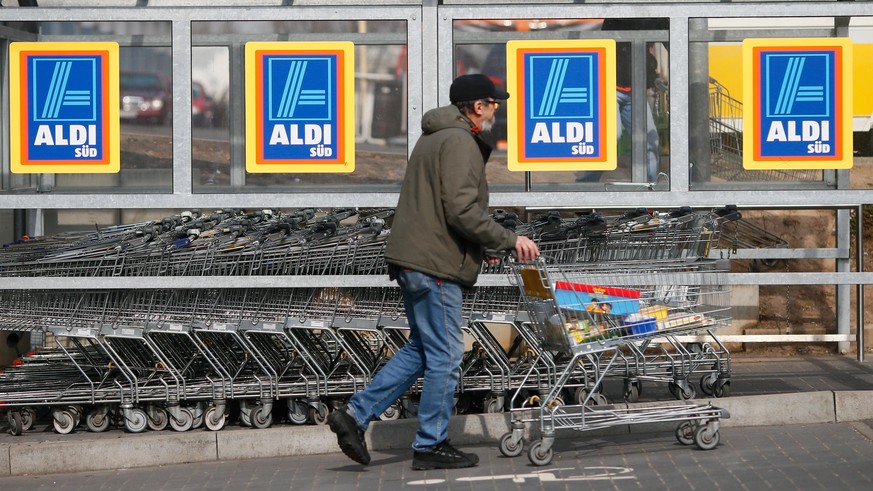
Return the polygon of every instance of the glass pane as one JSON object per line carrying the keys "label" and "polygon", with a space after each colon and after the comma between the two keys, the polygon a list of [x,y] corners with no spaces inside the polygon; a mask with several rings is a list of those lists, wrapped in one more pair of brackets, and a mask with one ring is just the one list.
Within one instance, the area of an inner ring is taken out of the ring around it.
{"label": "glass pane", "polygon": [[[869,189],[873,183],[873,172],[867,172],[873,162],[873,141],[871,127],[873,108],[873,97],[868,87],[873,64],[873,17],[852,17],[847,32],[853,43],[853,92],[852,117],[854,148],[853,168],[847,171],[800,169],[749,170],[743,167],[743,115],[747,99],[743,93],[743,75],[742,43],[745,38],[809,38],[838,36],[835,18],[811,18],[756,18],[692,19],[689,25],[691,42],[689,65],[708,67],[705,81],[695,77],[695,70],[690,71],[691,134],[689,138],[691,159],[695,164],[691,170],[692,182],[700,189],[715,187],[722,189],[787,188],[796,189],[824,189],[836,187],[839,179],[842,187]],[[695,102],[700,102],[706,111],[694,112]],[[839,177],[841,172],[848,172],[846,181]],[[705,133],[695,132],[694,128],[707,128]],[[699,87],[707,87],[705,95]]]}
{"label": "glass pane", "polygon": [[[196,107],[192,107],[193,127],[193,188],[196,193],[287,191],[312,192],[355,192],[398,189],[405,170],[407,150],[407,103],[406,21],[275,21],[238,23],[222,22],[195,22],[192,26],[193,35],[192,60],[193,71],[192,90],[202,90],[211,100],[212,118],[198,118]],[[349,173],[245,173],[245,131],[244,44],[250,41],[324,41],[324,33],[331,33],[331,40],[352,40],[355,44],[355,172]]]}
{"label": "glass pane", "polygon": [[[16,174],[10,178],[10,189],[25,190],[102,193],[122,192],[170,192],[172,184],[172,87],[171,24],[167,22],[43,22],[31,24],[6,23],[7,31],[14,40],[20,40],[19,36],[31,31],[30,36],[40,41],[61,42],[115,41],[119,43],[119,61],[120,168],[120,172],[113,174]],[[149,42],[135,45],[133,40],[147,35]]]}
{"label": "glass pane", "polygon": [[[667,189],[669,162],[669,42],[669,23],[667,19],[564,19],[546,20],[525,19],[521,20],[464,20],[455,22],[456,38],[463,39],[455,45],[455,76],[470,73],[484,73],[493,79],[497,85],[505,85],[506,69],[505,43],[486,42],[488,38],[500,37],[504,39],[622,39],[617,44],[617,78],[616,105],[621,117],[617,123],[618,167],[613,171],[568,172],[564,171],[535,171],[530,173],[531,189],[537,191],[586,187],[591,189],[636,190],[648,188]],[[497,151],[492,155],[493,165],[489,165],[489,179],[496,189],[505,190],[518,188],[524,182],[525,174],[506,170],[506,109],[502,106],[498,111],[496,124],[488,138]],[[643,91],[642,101],[647,111],[638,115],[634,110],[634,94]],[[634,146],[632,135],[639,135]],[[475,42],[480,37],[484,42]]]}

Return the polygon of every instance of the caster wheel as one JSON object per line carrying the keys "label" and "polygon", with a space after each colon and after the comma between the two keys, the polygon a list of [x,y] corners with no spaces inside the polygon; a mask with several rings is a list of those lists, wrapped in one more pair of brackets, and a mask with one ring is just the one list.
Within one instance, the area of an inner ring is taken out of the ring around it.
{"label": "caster wheel", "polygon": [[551,448],[543,452],[542,448],[543,443],[541,440],[532,444],[528,454],[529,459],[532,464],[538,466],[545,466],[552,462],[553,455],[553,449]]}
{"label": "caster wheel", "polygon": [[111,419],[108,413],[108,410],[104,408],[98,408],[88,412],[84,420],[89,431],[97,433],[106,431],[110,428]]}
{"label": "caster wheel", "polygon": [[36,413],[33,409],[28,407],[21,410],[22,428],[24,432],[28,431],[33,425],[37,417]]}
{"label": "caster wheel", "polygon": [[689,421],[685,421],[679,424],[675,432],[676,437],[678,442],[684,445],[691,445],[695,442],[694,438],[695,430],[695,426]]}
{"label": "caster wheel", "polygon": [[713,428],[713,426],[709,424],[703,424],[697,428],[694,434],[694,442],[701,450],[709,450],[713,449],[718,445],[720,438],[718,430]]}
{"label": "caster wheel", "polygon": [[53,424],[56,432],[60,434],[67,434],[71,432],[76,425],[74,416],[69,410],[61,410],[53,412],[54,419]]}
{"label": "caster wheel", "polygon": [[512,431],[503,435],[500,440],[499,447],[501,453],[507,457],[517,457],[523,452],[523,442],[520,440],[514,444],[512,440]]}
{"label": "caster wheel", "polygon": [[693,399],[697,396],[696,391],[692,385],[687,385],[684,387],[677,385],[675,395],[678,400],[688,400]]}
{"label": "caster wheel", "polygon": [[713,395],[718,398],[730,396],[730,380],[720,379],[715,383],[713,390]]}
{"label": "caster wheel", "polygon": [[491,414],[503,412],[503,408],[499,404],[499,400],[496,398],[489,398],[484,401],[484,413]]}
{"label": "caster wheel", "polygon": [[638,401],[640,393],[639,385],[634,383],[628,383],[625,388],[624,397],[625,401],[629,403],[634,403]]}
{"label": "caster wheel", "polygon": [[305,402],[297,400],[288,400],[288,410],[287,415],[288,419],[292,424],[299,425],[305,424],[308,420],[308,408]]}
{"label": "caster wheel", "polygon": [[317,425],[325,425],[327,422],[327,418],[329,411],[327,406],[323,402],[318,402],[315,407],[311,406],[309,408],[309,420],[313,423]]}
{"label": "caster wheel", "polygon": [[401,408],[399,404],[395,403],[388,407],[380,416],[380,420],[387,421],[398,420],[401,416]]}
{"label": "caster wheel", "polygon": [[146,410],[148,417],[148,426],[151,431],[161,431],[167,428],[169,424],[169,417],[165,408],[153,407]]}
{"label": "caster wheel", "polygon": [[702,393],[708,396],[714,395],[714,383],[716,379],[716,374],[706,374],[701,377],[699,384]]}
{"label": "caster wheel", "polygon": [[213,406],[206,410],[203,418],[203,422],[207,429],[211,431],[219,431],[226,425],[227,416],[223,413],[219,413],[214,406]]}
{"label": "caster wheel", "polygon": [[252,406],[246,401],[240,401],[239,406],[240,412],[239,417],[241,425],[247,427],[252,426],[251,419]]}
{"label": "caster wheel", "polygon": [[273,416],[271,411],[265,406],[260,406],[255,408],[251,414],[251,421],[254,428],[261,429],[267,428],[271,426],[273,422]]}
{"label": "caster wheel", "polygon": [[9,433],[14,436],[21,436],[24,431],[24,426],[21,413],[17,411],[11,411],[7,414],[7,418],[9,425]]}
{"label": "caster wheel", "polygon": [[139,433],[146,430],[148,422],[148,418],[144,410],[137,408],[130,410],[130,416],[125,418],[124,421],[125,429],[131,433]]}
{"label": "caster wheel", "polygon": [[175,431],[182,432],[190,430],[193,427],[194,417],[190,409],[186,408],[181,408],[178,420],[170,415],[169,420],[170,427]]}

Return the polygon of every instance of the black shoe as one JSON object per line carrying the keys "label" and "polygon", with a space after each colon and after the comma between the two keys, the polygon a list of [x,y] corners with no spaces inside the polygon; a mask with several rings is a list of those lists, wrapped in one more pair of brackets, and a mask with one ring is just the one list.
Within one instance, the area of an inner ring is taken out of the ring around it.
{"label": "black shoe", "polygon": [[472,453],[465,453],[453,447],[447,440],[439,444],[430,452],[422,452],[414,451],[412,470],[449,469],[463,468],[476,466],[479,461],[478,456]]}
{"label": "black shoe", "polygon": [[327,421],[331,430],[337,435],[338,444],[345,455],[351,459],[363,465],[368,465],[371,459],[367,449],[363,431],[358,427],[354,418],[347,412],[345,406],[332,412],[328,416]]}

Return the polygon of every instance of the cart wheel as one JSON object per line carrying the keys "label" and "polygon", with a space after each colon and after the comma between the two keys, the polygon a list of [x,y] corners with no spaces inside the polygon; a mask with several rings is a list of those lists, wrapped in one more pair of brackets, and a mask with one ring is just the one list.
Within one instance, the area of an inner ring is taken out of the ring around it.
{"label": "cart wheel", "polygon": [[709,424],[699,425],[694,434],[694,442],[701,450],[709,450],[713,449],[718,445],[720,438],[719,431]]}
{"label": "cart wheel", "polygon": [[65,408],[64,410],[54,411],[54,419],[53,424],[57,433],[62,434],[69,434],[74,428],[76,426],[73,414]]}
{"label": "cart wheel", "polygon": [[159,407],[153,407],[146,411],[148,417],[148,426],[150,430],[159,431],[166,429],[169,424],[169,419],[166,409]]}
{"label": "cart wheel", "polygon": [[216,408],[213,406],[208,408],[204,414],[204,424],[209,431],[219,431],[226,425],[227,416],[223,413],[219,414]]}
{"label": "cart wheel", "polygon": [[124,420],[124,424],[127,431],[131,433],[139,433],[144,431],[147,427],[148,418],[144,410],[137,408],[130,410],[130,418],[126,417]]}
{"label": "cart wheel", "polygon": [[591,401],[591,405],[596,406],[603,406],[609,404],[608,399],[602,393],[598,392],[593,395]]}
{"label": "cart wheel", "polygon": [[255,428],[262,429],[270,427],[273,423],[273,419],[272,412],[267,410],[266,406],[260,406],[254,409],[251,415],[251,420],[252,424]]}
{"label": "cart wheel", "polygon": [[21,413],[17,411],[10,411],[7,415],[9,426],[9,433],[14,436],[21,436],[24,430],[23,427],[24,427]]}
{"label": "cart wheel", "polygon": [[171,416],[169,420],[170,427],[175,431],[182,432],[190,430],[193,426],[194,418],[192,413],[190,409],[186,408],[180,408],[180,415],[178,420]]}
{"label": "cart wheel", "polygon": [[288,411],[287,416],[289,421],[294,424],[299,425],[305,424],[308,419],[308,406],[303,402],[299,400],[292,400],[288,399]]}
{"label": "cart wheel", "polygon": [[28,431],[33,425],[36,418],[36,412],[31,408],[27,407],[22,409],[21,413],[22,427],[23,432]]}
{"label": "cart wheel", "polygon": [[67,409],[73,417],[74,427],[78,426],[81,422],[83,411],[81,406],[72,405],[74,406],[68,406]]}
{"label": "cart wheel", "polygon": [[696,398],[696,391],[693,386],[689,384],[684,387],[677,386],[676,395],[677,399],[682,400],[688,400]]}
{"label": "cart wheel", "polygon": [[499,447],[501,453],[507,457],[517,457],[523,452],[523,443],[520,439],[517,443],[513,443],[512,432],[510,432],[503,435],[500,440]]}
{"label": "cart wheel", "polygon": [[496,398],[487,398],[484,402],[485,413],[490,414],[498,413],[503,412],[503,408],[499,404],[499,400]]}
{"label": "cart wheel", "polygon": [[688,351],[693,354],[699,354],[704,352],[704,348],[702,343],[692,342],[694,343],[687,343],[685,346]]}
{"label": "cart wheel", "polygon": [[702,393],[709,396],[714,394],[714,382],[717,374],[706,374],[701,377],[699,384]]}
{"label": "cart wheel", "polygon": [[199,428],[203,426],[204,422],[204,417],[205,413],[206,403],[201,401],[188,408],[192,413],[193,419],[192,428]]}
{"label": "cart wheel", "polygon": [[387,421],[391,421],[400,419],[401,415],[401,408],[399,402],[394,402],[396,403],[390,405],[380,416],[380,420]]}
{"label": "cart wheel", "polygon": [[679,443],[686,445],[690,445],[694,444],[695,440],[694,438],[695,430],[694,424],[689,421],[685,421],[679,424],[675,432],[675,435]]}
{"label": "cart wheel", "polygon": [[309,408],[309,420],[317,425],[323,425],[327,423],[327,417],[329,412],[328,408],[325,404],[321,402],[317,402],[315,407],[311,406]]}
{"label": "cart wheel", "polygon": [[626,402],[630,403],[634,403],[638,401],[640,392],[639,387],[637,384],[630,382],[625,386],[624,398]]}
{"label": "cart wheel", "polygon": [[109,429],[111,421],[107,410],[103,408],[97,408],[88,412],[85,418],[86,427],[87,427],[89,431],[97,433],[105,431]]}
{"label": "cart wheel", "polygon": [[244,400],[239,402],[240,413],[239,417],[241,425],[246,426],[251,426],[251,417],[252,408],[247,401]]}
{"label": "cart wheel", "polygon": [[533,443],[529,451],[528,456],[531,463],[537,466],[543,466],[548,465],[552,461],[553,455],[553,449],[551,448],[544,452],[541,450],[543,444],[542,439]]}
{"label": "cart wheel", "polygon": [[730,380],[726,379],[719,379],[715,384],[713,390],[713,395],[718,398],[730,396]]}

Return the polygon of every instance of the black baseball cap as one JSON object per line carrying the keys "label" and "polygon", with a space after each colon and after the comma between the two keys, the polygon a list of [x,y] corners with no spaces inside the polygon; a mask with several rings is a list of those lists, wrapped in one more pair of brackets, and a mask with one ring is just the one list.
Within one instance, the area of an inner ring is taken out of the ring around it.
{"label": "black baseball cap", "polygon": [[466,101],[471,101],[483,99],[507,100],[510,96],[509,92],[497,90],[490,78],[482,74],[466,74],[458,77],[452,82],[449,93],[451,103]]}

